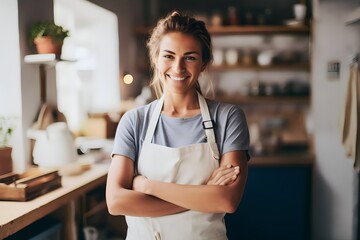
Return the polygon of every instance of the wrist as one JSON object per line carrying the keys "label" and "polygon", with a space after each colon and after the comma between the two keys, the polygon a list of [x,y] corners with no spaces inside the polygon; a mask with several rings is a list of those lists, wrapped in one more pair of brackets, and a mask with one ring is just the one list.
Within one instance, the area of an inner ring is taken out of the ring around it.
{"label": "wrist", "polygon": [[152,193],[151,189],[152,181],[148,179],[144,179],[143,186],[143,190],[145,194],[150,195],[151,195],[151,191]]}

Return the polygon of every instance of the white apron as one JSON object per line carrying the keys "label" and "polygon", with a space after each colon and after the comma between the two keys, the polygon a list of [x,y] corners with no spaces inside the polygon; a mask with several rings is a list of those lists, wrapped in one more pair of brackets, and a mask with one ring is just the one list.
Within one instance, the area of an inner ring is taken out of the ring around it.
{"label": "white apron", "polygon": [[[214,170],[219,167],[219,154],[207,104],[204,98],[198,94],[200,108],[203,120],[203,125],[208,143],[199,143],[179,148],[173,148],[151,143],[159,117],[161,113],[164,100],[164,96],[159,100],[150,121],[139,158],[138,165],[138,173],[150,179],[173,183],[199,185],[204,184],[209,178]],[[131,217],[127,216],[126,219],[128,225],[127,240],[200,240],[227,240],[223,213],[206,213],[194,211],[187,211],[181,213],[159,217]]]}

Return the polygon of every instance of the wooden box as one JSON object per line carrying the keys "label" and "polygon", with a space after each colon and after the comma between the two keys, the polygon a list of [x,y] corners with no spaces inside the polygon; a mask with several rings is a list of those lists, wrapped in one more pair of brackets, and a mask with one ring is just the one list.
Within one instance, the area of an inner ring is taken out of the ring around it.
{"label": "wooden box", "polygon": [[12,152],[12,148],[8,147],[0,147],[0,175],[6,174],[12,172],[13,166],[12,162],[12,158],[11,154]]}
{"label": "wooden box", "polygon": [[83,127],[83,135],[85,136],[99,138],[107,139],[111,139],[115,137],[116,129],[121,116],[121,114],[115,114],[117,115],[112,117],[107,113],[91,113],[88,118]]}
{"label": "wooden box", "polygon": [[38,168],[33,168],[21,174],[11,173],[5,174],[0,176],[0,200],[23,201],[28,201],[62,186],[61,183],[61,176],[59,175],[57,170],[51,171],[45,171]]}

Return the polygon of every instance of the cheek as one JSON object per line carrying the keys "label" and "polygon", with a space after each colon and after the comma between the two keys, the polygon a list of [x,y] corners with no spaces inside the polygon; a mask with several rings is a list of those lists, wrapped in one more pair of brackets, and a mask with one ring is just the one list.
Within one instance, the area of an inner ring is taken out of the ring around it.
{"label": "cheek", "polygon": [[166,70],[166,63],[163,61],[158,60],[157,63],[157,69],[160,71],[164,70],[165,68]]}

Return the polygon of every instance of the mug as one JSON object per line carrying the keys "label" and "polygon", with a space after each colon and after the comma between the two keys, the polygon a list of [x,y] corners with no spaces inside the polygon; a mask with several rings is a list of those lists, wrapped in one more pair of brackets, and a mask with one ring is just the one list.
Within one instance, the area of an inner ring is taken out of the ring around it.
{"label": "mug", "polygon": [[232,49],[234,48],[226,50],[225,55],[225,59],[227,64],[230,65],[236,65],[238,62],[238,53],[237,49]]}
{"label": "mug", "polygon": [[223,64],[224,57],[223,50],[221,49],[214,49],[213,52],[213,65],[218,66],[219,66]]}
{"label": "mug", "polygon": [[295,4],[294,7],[294,11],[295,19],[299,21],[303,21],[305,19],[306,11],[306,6],[303,4]]}

